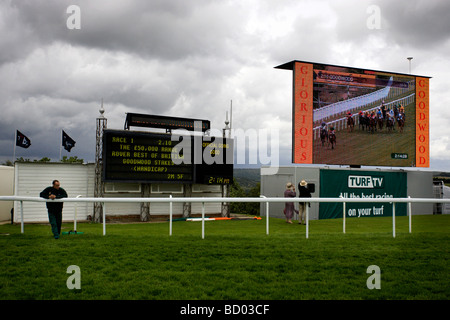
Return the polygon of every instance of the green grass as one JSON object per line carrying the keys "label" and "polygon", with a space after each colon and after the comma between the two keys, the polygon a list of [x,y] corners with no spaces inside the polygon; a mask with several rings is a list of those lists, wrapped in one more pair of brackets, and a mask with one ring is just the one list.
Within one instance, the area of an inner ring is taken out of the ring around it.
{"label": "green grass", "polygon": [[[311,221],[309,239],[305,238],[305,225],[289,224],[280,219],[270,219],[270,235],[265,234],[266,221],[205,221],[205,239],[201,239],[201,222],[173,222],[173,235],[169,237],[169,223],[107,224],[106,237],[102,235],[102,224],[78,223],[78,229],[83,235],[64,235],[58,240],[52,239],[49,225],[25,225],[25,234],[20,234],[20,225],[0,225],[1,262],[0,273],[0,299],[76,300],[81,299],[145,299],[160,300],[222,299],[279,300],[315,299],[406,299],[445,300],[450,298],[449,276],[450,272],[449,253],[450,216],[413,216],[413,234],[408,234],[408,217],[396,217],[396,238],[392,238],[392,218],[347,218],[346,234],[342,233],[342,219]],[[365,284],[369,275],[365,272],[371,264],[381,268],[381,290],[369,290]],[[69,265],[78,265],[81,271],[81,290],[69,290],[65,284],[69,276],[66,272]],[[73,224],[63,224],[66,231],[73,228]]]}

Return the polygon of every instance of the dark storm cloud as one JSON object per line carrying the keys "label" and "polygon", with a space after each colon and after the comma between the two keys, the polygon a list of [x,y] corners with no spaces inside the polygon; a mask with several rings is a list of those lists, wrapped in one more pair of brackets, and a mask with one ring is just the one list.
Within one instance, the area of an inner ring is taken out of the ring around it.
{"label": "dark storm cloud", "polygon": [[406,2],[396,1],[382,1],[380,4],[382,16],[387,22],[388,33],[393,41],[403,46],[432,49],[439,49],[442,45],[450,40],[450,24],[449,20],[450,12],[450,1],[436,0],[415,0]]}
{"label": "dark storm cloud", "polygon": [[[160,114],[170,114],[173,107],[185,116],[209,117],[222,101],[214,98],[214,92],[220,92],[220,82],[240,68],[238,62],[246,59],[240,56],[247,50],[238,51],[240,44],[239,20],[242,14],[226,4],[207,1],[118,1],[101,3],[90,1],[20,1],[2,3],[0,13],[5,22],[1,25],[2,33],[9,35],[1,40],[0,71],[3,78],[9,79],[0,89],[0,100],[3,115],[0,123],[6,137],[18,127],[28,131],[34,147],[23,151],[30,157],[57,156],[60,129],[72,129],[74,136],[85,136],[85,132],[95,132],[95,119],[102,97],[105,101],[105,108],[111,125],[120,129],[123,125],[125,112],[136,112]],[[69,30],[65,24],[70,14],[65,11],[73,3],[81,8],[81,30]],[[82,152],[91,162],[94,149],[88,150],[82,146],[93,144],[79,142],[73,152]],[[0,143],[8,149],[11,142],[8,137]],[[180,97],[184,97],[189,104],[180,103]]]}
{"label": "dark storm cloud", "polygon": [[[382,36],[389,43],[391,51],[395,45],[418,50],[422,49],[426,50],[433,46],[437,49],[450,39],[450,24],[448,19],[450,12],[450,2],[441,0],[426,0],[394,1],[383,0],[379,1],[355,1],[348,5],[344,2],[333,1],[329,3],[337,14],[336,35],[340,41],[350,41],[354,43],[362,43],[367,40],[369,36]],[[371,26],[374,21],[379,21],[379,28]],[[379,10],[379,15],[378,14],[375,10]]]}
{"label": "dark storm cloud", "polygon": [[[226,56],[233,52],[228,51],[227,43],[238,35],[239,22],[243,15],[224,3],[204,0],[198,1],[110,1],[106,2],[88,1],[18,1],[4,6],[3,12],[7,19],[7,24],[12,26],[12,33],[16,32],[16,41],[12,44],[26,52],[35,44],[43,45],[56,41],[60,41],[92,48],[126,52],[149,58],[155,58],[163,60],[182,60],[189,56]],[[80,30],[69,30],[66,26],[66,22],[72,14],[65,11],[72,3],[80,8],[81,24]],[[12,56],[17,57],[18,49]]]}
{"label": "dark storm cloud", "polygon": [[[222,129],[226,110],[233,99],[233,125],[245,129],[274,128],[280,131],[280,149],[289,159],[291,115],[292,73],[272,67],[295,59],[403,72],[407,70],[406,56],[414,53],[413,67],[433,77],[431,89],[438,88],[433,98],[441,102],[435,108],[440,111],[449,99],[441,93],[449,90],[442,67],[447,65],[448,23],[442,18],[449,9],[446,1],[300,1],[296,0],[274,1],[270,0],[228,1],[192,0],[188,1],[144,0],[120,1],[23,0],[0,2],[0,109],[0,146],[2,159],[11,158],[14,132],[18,129],[31,136],[33,147],[22,151],[17,156],[41,158],[46,156],[56,160],[59,156],[60,135],[63,128],[77,143],[71,154],[93,162],[95,149],[95,121],[103,97],[109,128],[122,129],[126,112],[136,112],[209,119],[215,128]],[[367,27],[367,8],[373,4],[379,6],[381,13],[381,30],[372,30]],[[65,12],[70,5],[78,5],[81,11],[81,30],[71,30],[65,25],[71,13]],[[448,126],[436,120],[432,129],[447,135]]]}

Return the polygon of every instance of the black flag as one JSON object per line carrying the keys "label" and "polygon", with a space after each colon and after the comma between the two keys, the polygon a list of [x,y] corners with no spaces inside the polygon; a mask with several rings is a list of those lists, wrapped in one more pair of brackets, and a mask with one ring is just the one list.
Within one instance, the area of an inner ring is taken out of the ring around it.
{"label": "black flag", "polygon": [[63,131],[62,132],[62,145],[66,151],[67,150],[69,153],[73,147],[74,147],[76,142]]}
{"label": "black flag", "polygon": [[16,138],[16,146],[18,146],[24,148],[28,148],[31,144],[31,140],[19,131],[17,129]]}

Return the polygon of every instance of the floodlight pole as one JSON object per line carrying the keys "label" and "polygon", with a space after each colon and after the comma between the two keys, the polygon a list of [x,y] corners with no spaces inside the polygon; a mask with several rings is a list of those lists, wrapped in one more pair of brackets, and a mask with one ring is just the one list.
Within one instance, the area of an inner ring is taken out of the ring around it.
{"label": "floodlight pole", "polygon": [[407,58],[409,61],[409,74],[411,74],[411,61],[413,58],[414,57],[409,57]]}
{"label": "floodlight pole", "polygon": [[[95,178],[94,197],[102,198],[104,194],[104,185],[102,180],[103,166],[103,133],[107,126],[107,120],[103,115],[105,111],[103,107],[103,100],[102,98],[101,107],[99,111],[100,115],[96,120],[96,143],[95,166]],[[102,215],[102,203],[94,202],[93,222],[100,222]]]}
{"label": "floodlight pole", "polygon": [[[230,121],[228,118],[228,111],[226,111],[226,115],[225,126],[222,131],[223,133],[223,143],[225,143],[226,139],[231,137],[231,123],[232,105],[232,101],[231,99],[230,114]],[[221,202],[221,216],[224,217],[230,217],[230,203],[225,202]],[[223,184],[221,184],[222,197],[227,198],[229,195],[229,185]]]}

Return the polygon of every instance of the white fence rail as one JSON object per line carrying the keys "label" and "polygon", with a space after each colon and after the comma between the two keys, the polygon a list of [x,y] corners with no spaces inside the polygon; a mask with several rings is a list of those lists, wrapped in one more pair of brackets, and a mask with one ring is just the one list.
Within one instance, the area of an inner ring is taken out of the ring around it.
{"label": "white fence rail", "polygon": [[[266,234],[269,234],[269,203],[274,203],[297,202],[301,199],[302,202],[317,203],[326,202],[339,203],[343,203],[343,233],[346,233],[346,203],[393,203],[392,214],[392,229],[394,239],[396,235],[395,226],[395,203],[408,203],[409,233],[413,232],[412,231],[411,203],[450,203],[450,199],[424,198],[361,198],[295,198],[273,197],[269,198],[262,195],[258,198],[225,198],[217,197],[205,198],[201,197],[181,198],[87,198],[83,198],[79,196],[75,198],[69,198],[50,200],[37,197],[9,196],[0,196],[0,201],[16,201],[20,202],[21,233],[24,233],[24,221],[23,202],[29,201],[34,202],[85,202],[102,203],[103,217],[102,221],[103,225],[103,235],[106,235],[106,203],[168,203],[169,205],[169,235],[172,235],[172,225],[173,219],[172,204],[180,202],[202,203],[202,240],[205,236],[205,203],[224,203],[239,202],[266,203]],[[309,206],[306,206],[306,238],[309,238]],[[76,226],[76,214],[73,222]]]}
{"label": "white fence rail", "polygon": [[388,95],[390,91],[393,79],[393,77],[391,77],[388,84],[385,88],[370,93],[362,96],[358,96],[347,100],[337,102],[315,110],[313,112],[313,121],[315,122],[332,116],[339,113],[343,113],[349,110],[353,110],[372,103],[378,101],[385,99]]}

